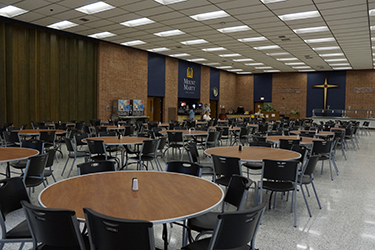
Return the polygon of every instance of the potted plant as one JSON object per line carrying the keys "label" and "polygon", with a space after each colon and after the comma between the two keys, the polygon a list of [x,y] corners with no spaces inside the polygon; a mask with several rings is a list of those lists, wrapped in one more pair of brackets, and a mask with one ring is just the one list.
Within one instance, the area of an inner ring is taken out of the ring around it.
{"label": "potted plant", "polygon": [[289,118],[292,119],[300,119],[300,112],[296,109],[298,108],[295,108],[291,110],[290,113]]}
{"label": "potted plant", "polygon": [[273,120],[279,120],[279,111],[275,111],[277,110],[273,107],[271,103],[264,103],[263,107],[261,108],[261,112],[266,119],[268,120],[272,119]]}

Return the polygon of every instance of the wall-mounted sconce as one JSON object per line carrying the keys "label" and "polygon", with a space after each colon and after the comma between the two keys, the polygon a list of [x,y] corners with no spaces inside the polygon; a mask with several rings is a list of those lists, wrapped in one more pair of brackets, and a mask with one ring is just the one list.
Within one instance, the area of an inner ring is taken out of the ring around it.
{"label": "wall-mounted sconce", "polygon": [[264,98],[265,97],[260,97],[260,101],[261,99],[263,102]]}

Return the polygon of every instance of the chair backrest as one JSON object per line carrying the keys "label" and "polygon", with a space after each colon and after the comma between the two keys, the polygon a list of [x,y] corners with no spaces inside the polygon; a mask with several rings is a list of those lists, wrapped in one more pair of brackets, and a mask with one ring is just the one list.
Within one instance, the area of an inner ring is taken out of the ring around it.
{"label": "chair backrest", "polygon": [[311,154],[326,154],[330,153],[331,149],[331,145],[332,141],[313,141],[313,144]]}
{"label": "chair backrest", "polygon": [[218,175],[222,175],[230,178],[232,176],[235,174],[238,175],[242,175],[242,173],[240,163],[240,158],[234,157],[228,157],[216,155],[212,154],[211,156],[213,161],[213,164],[215,169],[215,173]]}
{"label": "chair backrest", "polygon": [[307,155],[309,152],[307,148],[305,146],[301,145],[292,145],[291,149],[290,150],[297,152],[301,154],[301,158],[299,158],[299,161],[303,164]]}
{"label": "chair backrest", "polygon": [[307,175],[310,175],[314,173],[315,167],[319,159],[320,155],[311,155],[308,159],[306,163],[304,168],[303,173]]}
{"label": "chair backrest", "polygon": [[293,145],[299,145],[301,140],[302,139],[280,139],[279,142],[280,140],[279,147],[281,149],[285,149],[289,150],[291,149]]}
{"label": "chair backrest", "polygon": [[103,140],[95,140],[87,139],[87,143],[90,155],[90,156],[94,154],[103,155],[107,154],[106,153],[104,142]]}
{"label": "chair backrest", "polygon": [[159,143],[158,150],[163,150],[166,144],[166,139],[168,138],[164,137],[160,137],[159,139]]}
{"label": "chair backrest", "polygon": [[3,133],[3,137],[7,145],[8,144],[15,144],[13,143],[19,142],[18,132],[14,131],[4,131]]}
{"label": "chair backrest", "polygon": [[77,146],[80,145],[85,145],[87,144],[81,141],[84,139],[89,138],[89,134],[85,132],[79,132],[74,134],[75,143]]}
{"label": "chair backrest", "polygon": [[291,181],[295,182],[297,179],[297,175],[298,167],[300,162],[298,161],[292,160],[294,161],[289,161],[271,160],[265,159],[264,161],[263,159],[262,178],[262,182],[264,178],[265,179],[277,181]]}
{"label": "chair backrest", "polygon": [[88,229],[91,249],[100,250],[140,249],[144,250],[149,249],[155,250],[153,231],[153,224],[147,221],[123,219],[106,216],[88,208],[83,208]]}
{"label": "chair backrest", "polygon": [[159,143],[159,139],[153,139],[151,140],[147,140],[143,141],[142,145],[141,152],[142,155],[146,155],[155,154],[157,152]]}
{"label": "chair backrest", "polygon": [[134,126],[128,125],[125,126],[124,136],[129,136],[134,134]]}
{"label": "chair backrest", "polygon": [[68,152],[75,152],[75,150],[72,139],[65,137],[65,139],[64,139]]}
{"label": "chair backrest", "polygon": [[271,142],[261,141],[253,141],[249,143],[249,146],[253,146],[266,147],[272,147],[272,143]]}
{"label": "chair backrest", "polygon": [[52,131],[40,131],[39,134],[40,132],[39,138],[40,140],[45,142],[54,143],[55,139],[56,131],[54,130],[50,130]]}
{"label": "chair backrest", "polygon": [[[18,209],[22,208],[20,201],[24,200],[26,201],[30,201],[27,192],[25,185],[21,177],[14,177],[12,178],[4,179],[0,180],[0,210],[2,218],[0,222],[5,221],[7,214]],[[3,233],[6,232],[5,225],[2,224]]]}
{"label": "chair backrest", "polygon": [[40,154],[35,156],[28,158],[24,175],[23,176],[24,181],[27,187],[27,185],[29,180],[33,180],[33,182],[37,179],[39,179],[40,184],[41,183],[43,182],[44,172],[47,162],[48,158],[48,154]]}
{"label": "chair backrest", "polygon": [[189,157],[191,162],[198,164],[200,164],[200,160],[198,151],[197,146],[195,142],[190,142],[188,145],[188,151]]}
{"label": "chair backrest", "polygon": [[248,242],[252,242],[254,238],[260,223],[260,221],[266,205],[266,203],[262,203],[262,204],[250,209],[233,212],[229,212],[223,213],[218,215],[218,221],[210,241],[208,249],[210,250],[219,249],[234,249],[247,246]]}
{"label": "chair backrest", "polygon": [[186,174],[196,176],[201,178],[202,166],[199,165],[191,162],[181,161],[171,161],[166,164],[166,172],[170,172]]}
{"label": "chair backrest", "polygon": [[183,134],[182,132],[168,131],[167,133],[168,137],[168,141],[169,145],[179,143],[184,141],[183,138]]}
{"label": "chair backrest", "polygon": [[112,171],[116,171],[115,162],[113,161],[96,161],[94,162],[88,162],[82,163],[77,165],[78,173],[78,175],[82,175],[94,173],[105,172]]}
{"label": "chair backrest", "polygon": [[79,249],[84,250],[86,249],[80,231],[78,222],[74,210],[44,208],[32,205],[28,202],[22,201],[22,205],[25,210],[27,220],[34,242],[34,248],[37,243],[42,243],[47,249],[59,249],[59,247],[67,249]]}
{"label": "chair backrest", "polygon": [[224,202],[228,203],[236,207],[238,209],[236,210],[241,210],[246,199],[247,193],[249,189],[253,182],[249,179],[243,176],[237,175],[232,175],[226,193],[224,197]]}
{"label": "chair backrest", "polygon": [[46,168],[48,168],[52,167],[55,157],[55,156],[57,149],[53,148],[46,150],[46,152],[48,156],[48,158],[46,164]]}
{"label": "chair backrest", "polygon": [[21,147],[26,148],[28,148],[35,149],[39,151],[39,153],[43,153],[44,149],[44,142],[40,140],[35,139],[32,139],[28,140],[22,140],[21,143]]}
{"label": "chair backrest", "polygon": [[117,135],[116,131],[101,131],[97,133],[98,137],[111,136],[117,136]]}

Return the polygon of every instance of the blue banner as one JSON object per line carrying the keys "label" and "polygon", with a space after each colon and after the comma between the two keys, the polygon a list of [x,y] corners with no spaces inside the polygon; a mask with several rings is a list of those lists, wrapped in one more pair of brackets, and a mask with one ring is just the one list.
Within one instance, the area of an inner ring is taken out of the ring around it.
{"label": "blue banner", "polygon": [[197,64],[185,61],[179,60],[178,79],[178,98],[200,99],[201,79],[201,66]]}
{"label": "blue banner", "polygon": [[212,68],[210,70],[210,100],[219,100],[220,94],[220,70]]}
{"label": "blue banner", "polygon": [[152,53],[148,53],[148,96],[157,97],[164,97],[165,95],[165,56],[164,56],[157,54]]}
{"label": "blue banner", "polygon": [[[263,102],[261,101],[268,102],[272,102],[272,74],[267,73],[269,74],[254,74],[254,102]],[[264,100],[259,99],[264,96]]]}

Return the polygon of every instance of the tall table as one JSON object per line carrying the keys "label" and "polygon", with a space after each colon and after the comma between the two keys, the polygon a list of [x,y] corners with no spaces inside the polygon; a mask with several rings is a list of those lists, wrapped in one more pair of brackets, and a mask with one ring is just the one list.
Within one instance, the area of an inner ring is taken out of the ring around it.
{"label": "tall table", "polygon": [[40,153],[36,150],[27,148],[9,147],[0,147],[0,163],[7,163],[6,172],[6,174],[5,174],[7,178],[10,178],[10,168],[9,163],[13,161],[19,160],[23,160],[28,158],[39,154]]}
{"label": "tall table", "polygon": [[[164,172],[130,171],[123,171],[119,172],[110,172],[85,175],[71,178],[60,181],[49,186],[39,194],[39,202],[42,207],[55,208],[70,209],[76,212],[78,219],[84,220],[83,208],[87,207],[106,215],[125,219],[144,220],[149,221],[155,224],[168,223],[175,221],[183,220],[194,217],[207,212],[218,205],[223,199],[223,190],[215,184],[204,179],[188,175]],[[132,191],[131,187],[133,178],[138,178],[139,191]]]}

